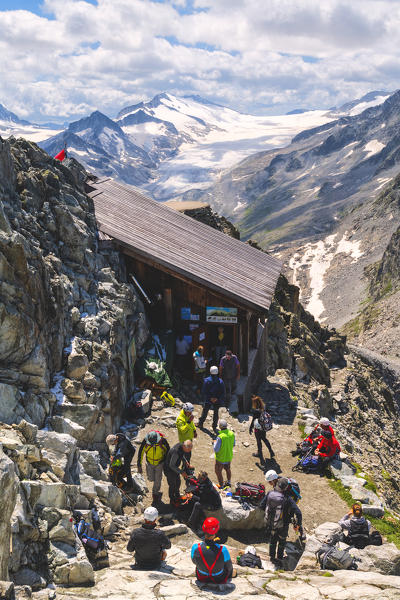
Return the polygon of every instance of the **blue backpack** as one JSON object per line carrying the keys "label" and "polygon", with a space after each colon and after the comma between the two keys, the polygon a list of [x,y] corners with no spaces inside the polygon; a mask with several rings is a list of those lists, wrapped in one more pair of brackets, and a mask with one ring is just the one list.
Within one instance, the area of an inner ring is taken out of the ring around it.
{"label": "blue backpack", "polygon": [[318,457],[316,456],[310,456],[306,458],[305,458],[301,464],[302,468],[304,472],[314,472],[318,471]]}

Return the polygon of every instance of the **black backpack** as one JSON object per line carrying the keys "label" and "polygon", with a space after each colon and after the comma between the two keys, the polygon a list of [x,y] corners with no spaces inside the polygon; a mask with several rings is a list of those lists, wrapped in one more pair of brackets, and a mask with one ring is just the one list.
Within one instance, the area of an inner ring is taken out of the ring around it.
{"label": "black backpack", "polygon": [[300,486],[296,480],[292,478],[288,478],[288,487],[285,492],[286,495],[290,497],[297,503],[298,503],[301,498],[300,490]]}
{"label": "black backpack", "polygon": [[246,553],[242,555],[237,557],[237,562],[240,566],[254,568],[263,568],[262,565],[261,559],[258,555],[254,555],[250,553]]}
{"label": "black backpack", "polygon": [[347,550],[340,550],[334,545],[325,544],[315,553],[318,562],[322,570],[356,570],[357,566],[354,559]]}
{"label": "black backpack", "polygon": [[372,545],[380,546],[383,544],[383,540],[381,535],[378,530],[377,532],[376,530],[372,532],[369,537],[369,544]]}
{"label": "black backpack", "polygon": [[351,545],[358,549],[362,549],[366,547],[370,542],[368,524],[364,516],[359,518],[351,518],[347,537],[350,544]]}

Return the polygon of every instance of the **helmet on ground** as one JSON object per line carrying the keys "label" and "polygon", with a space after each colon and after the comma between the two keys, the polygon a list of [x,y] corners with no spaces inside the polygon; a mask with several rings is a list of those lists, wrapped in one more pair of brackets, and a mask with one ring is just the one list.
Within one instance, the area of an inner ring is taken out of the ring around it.
{"label": "helmet on ground", "polygon": [[268,470],[265,474],[265,480],[269,482],[278,479],[278,475],[275,470]]}
{"label": "helmet on ground", "polygon": [[148,522],[153,522],[157,519],[159,514],[157,509],[155,507],[151,506],[150,506],[144,510],[144,516],[145,520],[150,521]]}
{"label": "helmet on ground", "polygon": [[320,420],[320,425],[325,426],[329,426],[330,424],[330,422],[328,418],[324,417],[323,416]]}
{"label": "helmet on ground", "polygon": [[206,534],[213,535],[217,533],[220,527],[220,524],[218,520],[214,517],[207,517],[203,523],[202,528],[202,529]]}
{"label": "helmet on ground", "polygon": [[276,488],[281,491],[285,491],[288,487],[289,486],[289,482],[287,478],[283,477],[280,477],[276,485]]}
{"label": "helmet on ground", "polygon": [[322,436],[327,439],[332,439],[332,434],[328,429],[327,431],[323,430],[322,429],[321,434]]}
{"label": "helmet on ground", "polygon": [[145,439],[146,443],[153,446],[160,442],[161,436],[158,431],[149,431],[145,437]]}
{"label": "helmet on ground", "polygon": [[245,553],[248,554],[248,553],[253,555],[256,556],[257,552],[255,547],[250,545],[245,548]]}
{"label": "helmet on ground", "polygon": [[183,410],[186,412],[193,412],[194,408],[193,404],[189,402],[187,402],[183,404]]}
{"label": "helmet on ground", "polygon": [[210,373],[211,375],[215,375],[219,373],[218,367],[216,366],[211,366],[210,371]]}

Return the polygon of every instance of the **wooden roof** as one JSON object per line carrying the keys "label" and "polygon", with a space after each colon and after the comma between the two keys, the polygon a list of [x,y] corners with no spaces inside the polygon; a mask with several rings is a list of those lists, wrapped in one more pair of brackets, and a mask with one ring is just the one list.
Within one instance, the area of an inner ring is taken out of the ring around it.
{"label": "wooden roof", "polygon": [[264,310],[269,308],[282,265],[280,261],[269,255],[189,217],[147,197],[133,188],[125,186],[111,179],[105,179],[90,183],[89,195],[93,198],[99,230],[115,239],[119,245],[134,253],[139,259],[150,260],[155,264],[233,299],[234,301],[257,310]]}

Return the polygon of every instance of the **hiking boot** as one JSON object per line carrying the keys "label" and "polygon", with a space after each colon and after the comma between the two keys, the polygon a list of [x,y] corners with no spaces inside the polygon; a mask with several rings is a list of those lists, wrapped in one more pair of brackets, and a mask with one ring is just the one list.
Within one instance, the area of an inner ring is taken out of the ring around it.
{"label": "hiking boot", "polygon": [[273,459],[275,457],[275,453],[273,452],[271,452],[270,455],[270,459]]}
{"label": "hiking boot", "polygon": [[259,453],[252,453],[252,456],[257,458],[261,458],[260,457]]}
{"label": "hiking boot", "polygon": [[228,481],[223,484],[223,489],[228,488],[229,486],[229,488],[231,487],[231,483]]}

